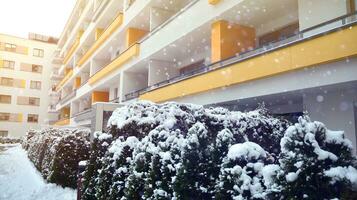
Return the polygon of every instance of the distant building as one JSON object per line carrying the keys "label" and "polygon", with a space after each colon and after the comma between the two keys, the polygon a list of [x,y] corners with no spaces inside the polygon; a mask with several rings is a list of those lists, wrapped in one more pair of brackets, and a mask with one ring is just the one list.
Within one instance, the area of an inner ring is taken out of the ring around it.
{"label": "distant building", "polygon": [[56,119],[57,115],[49,113],[49,103],[50,77],[53,67],[57,65],[53,63],[53,54],[57,47],[55,38],[30,33],[28,39],[16,37],[8,35],[0,34],[0,136],[6,136],[19,137],[24,135],[28,129],[33,128],[37,129],[50,123],[50,121]]}

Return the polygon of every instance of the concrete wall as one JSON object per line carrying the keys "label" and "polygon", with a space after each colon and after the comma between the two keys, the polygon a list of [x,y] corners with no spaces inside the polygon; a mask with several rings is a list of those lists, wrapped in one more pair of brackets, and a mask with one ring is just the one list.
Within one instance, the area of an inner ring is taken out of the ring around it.
{"label": "concrete wall", "polygon": [[176,12],[167,10],[161,8],[153,7],[151,7],[150,10],[150,31],[154,30],[155,28],[159,26],[173,15]]}
{"label": "concrete wall", "polygon": [[311,93],[304,96],[304,108],[308,112],[311,119],[323,122],[329,129],[334,130],[341,130],[345,131],[346,137],[352,141],[355,148],[356,146],[356,129],[354,109],[354,103],[357,99],[357,88],[346,90],[341,88],[339,89],[322,91],[318,93]]}
{"label": "concrete wall", "polygon": [[179,73],[179,71],[177,67],[176,69],[176,64],[172,62],[157,60],[151,60],[149,64],[148,84],[150,86],[162,81],[170,79],[178,75]]}
{"label": "concrete wall", "polygon": [[300,30],[304,30],[305,29],[316,25],[343,15],[347,14],[348,11],[347,0],[299,0],[298,2],[299,14],[299,20]]}

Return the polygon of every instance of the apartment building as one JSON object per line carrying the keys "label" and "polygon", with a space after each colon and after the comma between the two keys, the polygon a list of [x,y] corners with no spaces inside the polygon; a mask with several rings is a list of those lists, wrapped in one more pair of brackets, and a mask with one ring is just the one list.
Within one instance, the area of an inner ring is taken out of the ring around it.
{"label": "apartment building", "polygon": [[233,110],[250,110],[262,103],[275,115],[293,119],[305,112],[309,113],[312,119],[324,122],[332,129],[343,130],[356,147],[357,95],[357,27],[356,0],[116,0],[78,0],[58,43],[60,52],[56,58],[64,60],[57,73],[64,77],[56,86],[56,91],[60,97],[60,101],[54,105],[61,114],[56,125],[77,126],[86,126],[96,130],[105,129],[105,122],[114,108],[123,103],[140,99],[156,102],[174,101],[212,106],[223,106]]}
{"label": "apartment building", "polygon": [[52,120],[56,119],[56,114],[53,115],[49,113],[49,84],[53,63],[53,54],[56,49],[56,45],[57,39],[51,37],[30,33],[28,39],[2,34],[0,34],[0,136],[22,137],[28,129],[34,128],[37,129],[44,125],[49,123],[52,116]]}

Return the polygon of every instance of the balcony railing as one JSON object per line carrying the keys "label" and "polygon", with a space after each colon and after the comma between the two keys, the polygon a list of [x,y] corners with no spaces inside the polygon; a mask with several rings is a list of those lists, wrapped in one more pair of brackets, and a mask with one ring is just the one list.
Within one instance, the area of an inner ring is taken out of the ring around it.
{"label": "balcony railing", "polygon": [[68,118],[64,118],[62,119],[61,119],[54,123],[55,126],[63,126],[71,124],[70,123],[70,119]]}
{"label": "balcony railing", "polygon": [[124,64],[134,57],[139,55],[140,48],[139,44],[136,43],[123,52],[116,58],[109,63],[108,65],[101,69],[92,76],[89,78],[88,82],[91,86],[92,85],[106,76],[114,71],[118,69]]}
{"label": "balcony railing", "polygon": [[92,119],[93,115],[94,115],[92,111],[94,110],[92,108],[88,108],[84,110],[73,115],[73,117],[74,121],[79,122],[85,120]]}
{"label": "balcony railing", "polygon": [[114,103],[119,103],[120,102],[120,98],[118,97],[116,98],[115,98],[111,100],[109,100],[109,102]]}
{"label": "balcony railing", "polygon": [[[352,25],[357,24],[357,11],[325,22],[309,28],[292,35],[273,42],[268,45],[258,47],[249,51],[228,58],[208,65],[204,65],[198,68],[179,75],[170,79],[162,81],[151,86],[134,91],[125,95],[125,101],[132,100],[130,99],[138,98],[140,95],[177,82],[187,79],[212,71],[237,63],[244,61],[251,58],[255,57],[289,46],[332,32],[337,31],[344,28]],[[322,31],[318,31],[321,29],[326,27],[326,29]],[[331,27],[334,23],[336,25]],[[340,22],[342,23],[335,23]]]}
{"label": "balcony railing", "polygon": [[67,102],[76,96],[76,90],[73,91],[73,92],[64,97],[60,99],[59,103],[62,105],[66,104]]}

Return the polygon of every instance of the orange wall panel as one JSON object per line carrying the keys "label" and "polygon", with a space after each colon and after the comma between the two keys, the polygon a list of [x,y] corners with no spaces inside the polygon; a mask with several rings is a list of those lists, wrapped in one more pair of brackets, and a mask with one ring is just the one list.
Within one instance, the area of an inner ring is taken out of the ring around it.
{"label": "orange wall panel", "polygon": [[240,53],[246,51],[255,47],[256,36],[255,29],[247,26],[240,25],[234,24],[230,24],[224,20],[220,20],[212,24],[211,35],[211,46],[212,44],[211,53],[211,61],[216,62],[230,57],[236,55],[234,54]]}
{"label": "orange wall panel", "polygon": [[109,92],[95,91],[92,94],[92,103],[101,102],[108,102],[109,100]]}
{"label": "orange wall panel", "polygon": [[126,33],[126,47],[128,48],[145,36],[148,32],[148,31],[140,29],[132,28],[128,28],[127,32]]}

